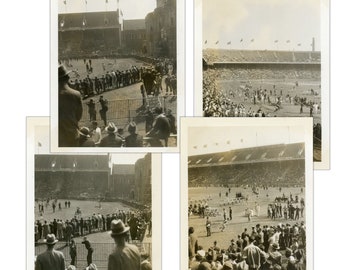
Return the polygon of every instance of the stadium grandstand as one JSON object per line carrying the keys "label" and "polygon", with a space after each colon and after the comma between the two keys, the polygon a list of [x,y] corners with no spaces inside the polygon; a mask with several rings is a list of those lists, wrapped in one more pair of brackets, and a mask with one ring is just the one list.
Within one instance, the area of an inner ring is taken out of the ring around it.
{"label": "stadium grandstand", "polygon": [[192,156],[188,157],[188,177],[189,187],[206,186],[240,186],[253,185],[257,183],[261,185],[272,186],[291,186],[304,184],[305,158],[305,148],[304,143],[295,143],[293,144],[284,144],[246,148],[224,152]]}
{"label": "stadium grandstand", "polygon": [[[137,160],[135,164],[115,164],[109,165],[109,155],[35,155],[35,198],[38,199],[50,198],[88,200],[101,198],[109,201],[119,199],[144,204],[151,203],[151,155],[147,154],[144,158]],[[144,170],[148,171],[143,174]]]}
{"label": "stadium grandstand", "polygon": [[[99,51],[104,52],[110,52],[114,48],[119,48],[121,45],[121,25],[119,21],[119,11],[97,12],[77,13],[59,14],[58,17],[59,58],[75,57],[79,57],[84,54],[95,56]],[[97,51],[93,51],[93,48],[97,48]]]}

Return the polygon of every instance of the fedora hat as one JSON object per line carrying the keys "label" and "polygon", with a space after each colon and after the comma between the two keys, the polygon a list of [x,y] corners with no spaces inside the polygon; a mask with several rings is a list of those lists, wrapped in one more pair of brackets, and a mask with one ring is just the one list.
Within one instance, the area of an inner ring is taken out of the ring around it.
{"label": "fedora hat", "polygon": [[279,245],[277,243],[273,243],[272,245],[272,249],[275,250],[279,250]]}
{"label": "fedora hat", "polygon": [[49,245],[53,245],[58,242],[58,238],[57,240],[54,234],[48,234],[45,240],[44,239],[45,244]]}
{"label": "fedora hat", "polygon": [[97,266],[93,263],[92,263],[88,266],[87,266],[85,270],[97,270]]}
{"label": "fedora hat", "polygon": [[112,220],[111,225],[111,235],[114,236],[120,235],[124,234],[130,230],[130,227],[124,225],[124,224],[120,219],[118,220]]}
{"label": "fedora hat", "polygon": [[109,133],[113,133],[117,132],[118,129],[113,122],[110,122],[106,128],[104,129]]}
{"label": "fedora hat", "polygon": [[70,73],[71,73],[71,70],[67,70],[64,65],[59,65],[58,70],[58,77],[61,78],[65,77],[66,76]]}
{"label": "fedora hat", "polygon": [[90,132],[89,128],[86,127],[82,127],[79,131],[79,133],[80,135],[85,137],[90,138]]}

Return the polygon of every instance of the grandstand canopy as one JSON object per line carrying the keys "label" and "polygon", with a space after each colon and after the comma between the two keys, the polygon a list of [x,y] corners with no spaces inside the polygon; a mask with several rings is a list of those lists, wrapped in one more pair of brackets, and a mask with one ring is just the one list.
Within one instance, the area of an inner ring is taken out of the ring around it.
{"label": "grandstand canopy", "polygon": [[134,20],[124,20],[123,23],[123,29],[124,31],[133,30],[145,30],[146,28],[145,23],[145,19],[138,19]]}

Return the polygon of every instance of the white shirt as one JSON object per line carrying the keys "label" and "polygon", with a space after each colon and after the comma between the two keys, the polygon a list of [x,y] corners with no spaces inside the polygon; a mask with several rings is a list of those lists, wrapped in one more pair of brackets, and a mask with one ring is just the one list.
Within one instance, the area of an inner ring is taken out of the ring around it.
{"label": "white shirt", "polygon": [[102,137],[101,133],[101,129],[98,127],[93,131],[93,135],[92,138],[95,144],[95,145],[99,145],[101,141]]}

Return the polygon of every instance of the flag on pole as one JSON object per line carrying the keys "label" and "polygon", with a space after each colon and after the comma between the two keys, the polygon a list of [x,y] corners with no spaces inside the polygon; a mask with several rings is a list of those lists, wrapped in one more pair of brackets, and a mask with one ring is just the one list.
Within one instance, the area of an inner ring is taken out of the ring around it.
{"label": "flag on pole", "polygon": [[243,38],[241,38],[240,42],[243,42]]}
{"label": "flag on pole", "polygon": [[288,43],[290,43],[290,40],[285,41]]}
{"label": "flag on pole", "polygon": [[195,149],[197,149],[197,146],[192,147]]}
{"label": "flag on pole", "polygon": [[85,0],[85,4],[87,5],[87,0]]}
{"label": "flag on pole", "polygon": [[205,44],[207,44],[207,40],[205,40]]}
{"label": "flag on pole", "polygon": [[301,43],[300,43],[298,44],[297,45],[297,46],[301,46]]}
{"label": "flag on pole", "polygon": [[278,40],[273,41],[276,43],[278,43]]}
{"label": "flag on pole", "polygon": [[108,3],[108,0],[106,0],[106,3]]}
{"label": "flag on pole", "polygon": [[217,146],[218,144],[216,141],[215,145]]}
{"label": "flag on pole", "polygon": [[230,41],[226,44],[229,45],[231,44],[231,41]]}
{"label": "flag on pole", "polygon": [[243,139],[241,139],[240,142],[243,142]]}
{"label": "flag on pole", "polygon": [[206,148],[208,146],[206,144],[202,147]]}
{"label": "flag on pole", "polygon": [[230,144],[230,140],[229,140],[225,143]]}
{"label": "flag on pole", "polygon": [[254,39],[251,39],[251,42],[254,42]]}
{"label": "flag on pole", "polygon": [[63,1],[64,5],[68,4],[67,3],[66,0]]}
{"label": "flag on pole", "polygon": [[41,147],[42,145],[39,141],[38,143],[38,147]]}
{"label": "flag on pole", "polygon": [[220,42],[218,41],[217,40],[215,44],[218,44]]}

